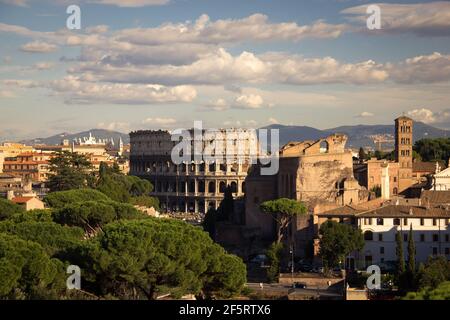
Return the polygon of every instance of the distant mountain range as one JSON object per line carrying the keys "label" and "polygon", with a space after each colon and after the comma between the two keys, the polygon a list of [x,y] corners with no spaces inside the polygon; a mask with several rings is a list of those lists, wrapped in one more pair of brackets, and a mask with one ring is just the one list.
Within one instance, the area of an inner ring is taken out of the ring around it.
{"label": "distant mountain range", "polygon": [[89,137],[89,132],[94,137],[98,139],[109,139],[113,138],[116,143],[121,136],[124,144],[129,144],[129,135],[124,133],[109,130],[101,129],[91,129],[91,130],[75,133],[62,133],[45,138],[38,138],[26,140],[20,142],[31,145],[41,144],[50,145],[57,145],[61,144],[62,140],[67,139],[70,143],[75,139]]}
{"label": "distant mountain range", "polygon": [[[392,141],[394,137],[394,125],[365,125],[343,126],[322,130],[306,126],[289,126],[277,124],[267,126],[262,128],[267,129],[280,129],[280,146],[285,144],[290,141],[314,140],[325,137],[334,133],[345,133],[349,138],[346,147],[358,148],[361,146],[375,148],[374,136],[385,138]],[[57,145],[61,143],[63,139],[67,139],[71,141],[79,138],[88,137],[90,133],[98,139],[108,139],[113,138],[116,142],[120,136],[125,144],[129,143],[129,135],[124,133],[102,129],[92,129],[92,130],[75,133],[63,133],[45,138],[37,138],[20,142],[33,145],[38,144]],[[450,131],[436,128],[421,122],[414,122],[413,135],[414,141],[424,138],[450,137]],[[393,142],[383,143],[383,147],[388,148],[393,146]]]}
{"label": "distant mountain range", "polygon": [[[288,126],[276,124],[264,127],[267,129],[280,129],[280,145],[283,145],[291,141],[314,140],[325,137],[334,133],[341,133],[346,134],[349,138],[347,143],[347,147],[358,148],[362,146],[374,148],[375,146],[373,136],[384,137],[384,138],[393,140],[395,127],[394,125],[365,125],[343,126],[322,130],[305,126]],[[450,131],[436,128],[421,122],[414,122],[413,131],[413,140],[415,141],[425,138],[450,137]],[[383,143],[383,147],[386,148],[393,147],[393,142]]]}

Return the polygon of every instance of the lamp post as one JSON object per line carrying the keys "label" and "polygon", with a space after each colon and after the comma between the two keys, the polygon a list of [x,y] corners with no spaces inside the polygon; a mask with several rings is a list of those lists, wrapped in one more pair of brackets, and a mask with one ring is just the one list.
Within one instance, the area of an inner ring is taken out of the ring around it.
{"label": "lamp post", "polygon": [[293,245],[292,242],[290,246],[291,262],[291,277],[292,285],[295,289],[294,280],[294,254]]}

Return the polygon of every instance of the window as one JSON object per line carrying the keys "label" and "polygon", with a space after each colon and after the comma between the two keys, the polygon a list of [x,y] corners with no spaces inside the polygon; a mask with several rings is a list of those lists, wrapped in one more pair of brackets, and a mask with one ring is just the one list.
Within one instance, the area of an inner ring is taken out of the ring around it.
{"label": "window", "polygon": [[371,241],[373,240],[373,232],[371,231],[365,231],[364,234],[364,240]]}
{"label": "window", "polygon": [[446,247],[445,250],[445,255],[449,255],[450,253],[450,248]]}
{"label": "window", "polygon": [[432,251],[433,253],[433,255],[437,255],[438,253],[437,247],[433,247]]}
{"label": "window", "polygon": [[425,242],[425,234],[420,234],[420,240],[421,242]]}
{"label": "window", "polygon": [[380,254],[384,254],[384,250],[385,252],[384,248],[385,247],[380,247]]}
{"label": "window", "polygon": [[403,220],[403,225],[406,226],[408,225],[408,220],[409,219],[405,218]]}
{"label": "window", "polygon": [[437,224],[437,219],[435,218],[433,218],[433,226],[436,226]]}
{"label": "window", "polygon": [[405,242],[408,241],[408,234],[404,233],[406,234],[403,234],[403,237]]}
{"label": "window", "polygon": [[364,224],[367,225],[372,225],[372,218],[365,218],[364,220]]}
{"label": "window", "polygon": [[400,219],[399,218],[395,218],[393,219],[393,223],[395,226],[399,226],[400,224]]}
{"label": "window", "polygon": [[384,221],[383,218],[377,218],[377,225],[384,225]]}
{"label": "window", "polygon": [[380,233],[378,235],[378,241],[382,242],[383,240],[383,235],[384,234]]}
{"label": "window", "polygon": [[449,242],[449,236],[450,238],[449,234],[446,234],[445,237],[445,242]]}
{"label": "window", "polygon": [[420,221],[420,225],[423,226],[424,226],[424,218],[421,218]]}
{"label": "window", "polygon": [[438,242],[439,240],[439,235],[437,234],[433,234],[433,242]]}

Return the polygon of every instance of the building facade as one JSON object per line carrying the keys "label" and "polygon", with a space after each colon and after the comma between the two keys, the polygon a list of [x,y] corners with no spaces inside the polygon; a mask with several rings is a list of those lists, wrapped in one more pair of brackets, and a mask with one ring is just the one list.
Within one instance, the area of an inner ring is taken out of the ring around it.
{"label": "building facade", "polygon": [[[130,174],[147,179],[153,184],[154,188],[152,195],[158,197],[163,210],[171,212],[185,212],[206,213],[209,208],[217,208],[223,198],[226,188],[229,187],[234,197],[243,197],[245,190],[245,180],[252,161],[255,155],[251,154],[257,149],[257,140],[254,131],[241,129],[222,129],[212,132],[203,132],[201,136],[190,141],[192,147],[197,143],[201,144],[202,150],[214,141],[216,151],[228,156],[226,160],[209,161],[204,159],[199,160],[190,156],[190,160],[177,164],[172,161],[171,152],[178,142],[172,140],[172,135],[167,131],[160,130],[156,131],[136,131],[130,133]],[[192,136],[193,130],[185,131]],[[220,155],[216,153],[217,159],[221,159]],[[231,141],[232,148],[226,142]],[[241,150],[237,150],[238,144]]]}
{"label": "building facade", "polygon": [[347,260],[347,267],[352,268],[365,268],[370,265],[374,264],[382,266],[394,265],[397,260],[396,250],[397,246],[396,235],[400,231],[404,252],[404,259],[408,261],[407,249],[408,239],[411,229],[416,249],[416,263],[426,262],[429,256],[443,255],[450,260],[450,212],[447,208],[437,207],[429,207],[410,205],[387,204],[373,209],[368,209],[357,206],[345,206],[318,214],[318,230],[321,224],[328,220],[350,224],[360,229],[364,236],[365,246],[361,251],[352,253]]}

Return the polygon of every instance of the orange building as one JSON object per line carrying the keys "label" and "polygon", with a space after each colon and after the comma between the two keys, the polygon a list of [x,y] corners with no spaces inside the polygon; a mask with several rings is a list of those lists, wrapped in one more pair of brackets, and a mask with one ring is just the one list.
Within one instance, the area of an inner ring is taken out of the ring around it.
{"label": "orange building", "polygon": [[9,174],[20,177],[25,180],[29,179],[33,182],[43,182],[48,179],[49,169],[49,159],[53,156],[49,154],[33,152],[28,152],[26,153],[22,153],[11,159],[5,160],[3,166],[3,172]]}

